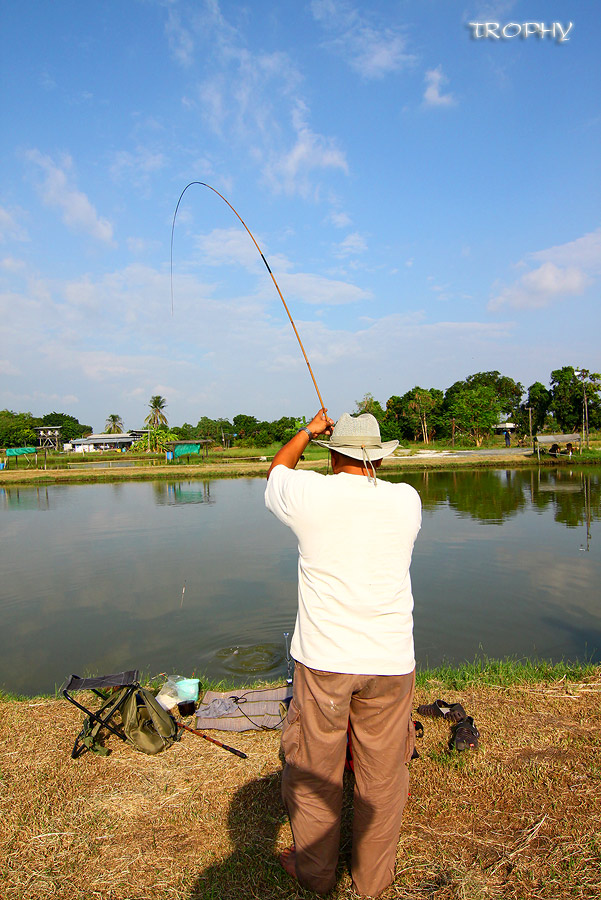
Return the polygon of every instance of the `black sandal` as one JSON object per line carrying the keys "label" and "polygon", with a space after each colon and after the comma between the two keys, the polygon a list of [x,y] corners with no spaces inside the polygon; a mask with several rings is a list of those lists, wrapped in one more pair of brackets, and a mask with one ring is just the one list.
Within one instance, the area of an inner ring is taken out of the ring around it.
{"label": "black sandal", "polygon": [[478,749],[479,732],[474,722],[473,717],[468,716],[452,726],[449,742],[449,748],[454,749],[460,752],[469,749]]}
{"label": "black sandal", "polygon": [[459,703],[451,704],[443,700],[438,699],[431,704],[418,706],[417,712],[421,715],[437,718],[443,718],[453,722],[459,722],[467,716],[464,707]]}

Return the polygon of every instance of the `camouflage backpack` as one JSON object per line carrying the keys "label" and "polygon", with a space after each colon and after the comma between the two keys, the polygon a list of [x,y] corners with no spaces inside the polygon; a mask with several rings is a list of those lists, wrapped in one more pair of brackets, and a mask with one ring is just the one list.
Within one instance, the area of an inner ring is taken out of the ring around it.
{"label": "camouflage backpack", "polygon": [[176,722],[172,715],[158,703],[152,693],[141,687],[137,687],[125,701],[120,710],[123,726],[123,731],[129,743],[136,749],[148,754],[156,754],[171,746],[180,736]]}

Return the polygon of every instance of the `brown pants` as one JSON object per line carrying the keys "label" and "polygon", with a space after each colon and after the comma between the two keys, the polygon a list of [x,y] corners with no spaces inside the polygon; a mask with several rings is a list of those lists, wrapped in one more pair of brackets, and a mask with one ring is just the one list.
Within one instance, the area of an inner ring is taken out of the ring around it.
{"label": "brown pants", "polygon": [[282,736],[282,747],[286,761],[282,779],[282,795],[289,815],[296,848],[296,871],[300,884],[319,893],[327,893],[334,885],[339,849],[343,775],[346,754],[347,728],[350,719],[355,778],[352,859],[351,866],[354,889],[363,896],[377,896],[392,882],[402,813],[407,799],[409,778],[407,766],[414,748],[414,727],[410,717],[416,673],[396,676],[352,675],[315,671],[297,662],[295,670],[294,693]]}

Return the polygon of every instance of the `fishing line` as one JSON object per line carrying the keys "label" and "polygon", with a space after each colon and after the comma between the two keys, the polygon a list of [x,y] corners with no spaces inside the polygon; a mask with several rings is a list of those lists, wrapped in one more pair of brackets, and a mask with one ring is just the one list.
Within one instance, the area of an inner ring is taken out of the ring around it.
{"label": "fishing line", "polygon": [[262,251],[252,233],[237,211],[221,193],[207,183],[192,181],[184,188],[178,200],[173,217],[171,236],[171,257],[170,268],[171,302],[172,316],[174,311],[173,288],[173,251],[174,231],[177,214],[182,198],[190,186],[195,185],[207,187],[221,198],[238,218],[253,242],[263,261],[270,275],[279,296],[283,304],[297,339],[308,369],[322,409],[326,410],[306,353],[296,326],[278,284]]}

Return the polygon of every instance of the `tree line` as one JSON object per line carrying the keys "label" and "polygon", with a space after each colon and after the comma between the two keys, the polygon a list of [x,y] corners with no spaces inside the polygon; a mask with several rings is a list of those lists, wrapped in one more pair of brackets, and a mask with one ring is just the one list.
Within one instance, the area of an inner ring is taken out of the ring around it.
{"label": "tree line", "polygon": [[[479,447],[503,422],[511,422],[518,434],[528,437],[542,431],[579,432],[586,416],[587,429],[601,429],[601,375],[569,366],[551,371],[549,387],[537,381],[525,389],[523,385],[497,371],[479,372],[453,384],[446,390],[416,386],[401,396],[393,395],[383,405],[369,393],[356,403],[355,413],[368,412],[377,417],[383,440],[418,441],[429,444],[432,440],[466,440]],[[262,446],[287,440],[304,421],[284,416],[274,422],[261,422],[252,416],[240,414],[231,420],[202,418],[195,427],[188,423],[172,430],[180,433],[182,438],[207,437],[220,442],[229,434],[235,434],[237,444]]]}
{"label": "tree line", "polygon": [[[368,412],[377,417],[383,440],[417,441],[450,440],[468,441],[479,447],[503,421],[511,422],[520,435],[528,437],[542,431],[578,432],[585,426],[587,431],[601,429],[601,374],[565,365],[551,372],[548,388],[538,380],[527,388],[497,371],[475,373],[453,384],[446,390],[416,386],[401,396],[393,395],[383,405],[369,393],[356,403],[355,413]],[[201,417],[195,425],[186,422],[180,426],[169,426],[166,413],[167,401],[158,394],[151,398],[145,424],[150,430],[151,447],[158,449],[168,440],[190,440],[208,438],[221,445],[262,446],[287,441],[305,420],[285,416],[273,421],[261,421],[251,415],[239,413],[233,419]],[[5,410],[0,412],[0,447],[11,447],[37,443],[35,427],[61,425],[62,440],[67,441],[90,434],[93,428],[81,424],[71,415],[54,412],[37,419],[29,413],[16,413]],[[121,433],[124,429],[121,417],[110,413],[105,425],[107,433]]]}

